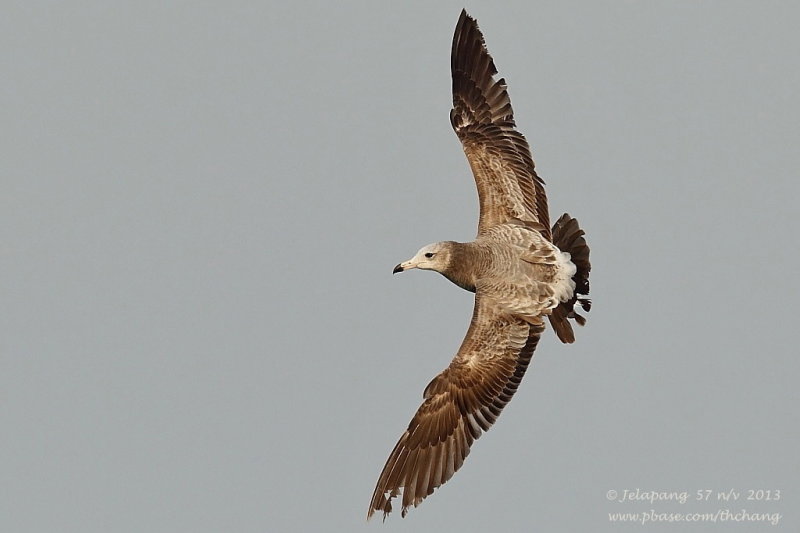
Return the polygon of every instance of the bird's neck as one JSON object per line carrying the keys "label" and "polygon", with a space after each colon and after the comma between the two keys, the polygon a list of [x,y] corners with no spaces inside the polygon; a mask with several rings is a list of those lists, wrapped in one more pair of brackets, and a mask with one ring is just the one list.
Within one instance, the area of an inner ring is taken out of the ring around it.
{"label": "bird's neck", "polygon": [[[471,292],[475,292],[478,272],[475,266],[481,263],[478,249],[474,243],[463,243],[453,242],[451,246],[450,255],[450,260],[446,268],[441,271],[444,276],[452,282],[462,288]],[[472,268],[468,267],[472,264]]]}

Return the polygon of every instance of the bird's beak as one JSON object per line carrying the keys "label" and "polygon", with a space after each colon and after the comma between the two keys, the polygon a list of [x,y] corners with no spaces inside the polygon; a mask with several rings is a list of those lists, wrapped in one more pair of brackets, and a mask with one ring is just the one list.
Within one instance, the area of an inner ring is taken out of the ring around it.
{"label": "bird's beak", "polygon": [[409,260],[394,267],[393,271],[393,275],[394,274],[405,271],[410,269],[417,268],[417,264],[414,263],[410,260]]}

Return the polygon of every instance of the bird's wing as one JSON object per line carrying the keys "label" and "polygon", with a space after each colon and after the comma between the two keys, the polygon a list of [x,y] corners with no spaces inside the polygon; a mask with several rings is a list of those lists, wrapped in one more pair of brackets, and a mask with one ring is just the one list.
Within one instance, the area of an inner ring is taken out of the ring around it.
{"label": "bird's wing", "polygon": [[406,514],[409,507],[415,506],[453,476],[469,453],[472,442],[491,427],[504,407],[512,398],[529,364],[544,327],[541,323],[530,323],[504,313],[487,297],[478,292],[470,327],[457,354],[449,366],[432,380],[423,393],[424,400],[388,458],[376,486],[368,513],[368,519],[376,511],[382,511],[385,517],[392,509],[391,500],[402,492],[402,516]]}
{"label": "bird's wing", "polygon": [[523,135],[516,130],[511,104],[504,79],[494,80],[497,71],[475,20],[462,10],[454,35],[451,58],[451,68],[453,84],[453,108],[450,115],[452,125],[463,146],[477,185],[480,205],[479,235],[489,227],[512,220],[518,220],[537,228],[546,238],[551,239],[547,200],[542,179],[536,174],[529,146]]}

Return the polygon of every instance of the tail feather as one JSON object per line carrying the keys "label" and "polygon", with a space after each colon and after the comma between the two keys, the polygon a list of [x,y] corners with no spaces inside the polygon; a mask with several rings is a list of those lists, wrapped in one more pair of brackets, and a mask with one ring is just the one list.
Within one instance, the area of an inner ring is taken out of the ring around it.
{"label": "tail feather", "polygon": [[584,238],[585,232],[580,228],[577,220],[565,213],[555,223],[552,229],[552,241],[561,251],[570,253],[572,262],[576,265],[576,272],[572,278],[575,283],[575,290],[571,299],[558,305],[549,316],[550,322],[559,339],[565,343],[572,343],[575,339],[573,329],[569,319],[573,319],[577,324],[583,326],[587,319],[577,312],[577,306],[588,313],[591,307],[591,300],[587,298],[589,291],[589,275],[591,268],[589,257],[589,248]]}

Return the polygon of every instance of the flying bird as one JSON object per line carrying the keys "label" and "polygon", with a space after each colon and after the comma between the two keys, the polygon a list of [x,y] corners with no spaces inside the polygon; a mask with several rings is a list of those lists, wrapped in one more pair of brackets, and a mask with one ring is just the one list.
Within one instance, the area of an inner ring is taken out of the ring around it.
{"label": "flying bird", "polygon": [[474,312],[466,335],[451,364],[428,384],[423,393],[424,400],[388,458],[378,480],[366,518],[381,510],[385,518],[392,509],[392,499],[402,494],[402,516],[441,486],[461,467],[474,441],[491,427],[520,384],[548,320],[561,342],[572,343],[575,339],[571,321],[583,326],[586,320],[578,311],[589,311],[589,249],[576,219],[564,213],[551,228],[543,180],[537,175],[526,138],[517,131],[504,78],[495,80],[497,71],[475,20],[463,10],[455,30],[451,55],[453,107],[450,113],[451,124],[462,144],[477,185],[480,209],[477,236],[473,242],[442,241],[424,246],[412,258],[395,266],[394,273],[415,269],[435,270],[463,289],[475,293]]}

